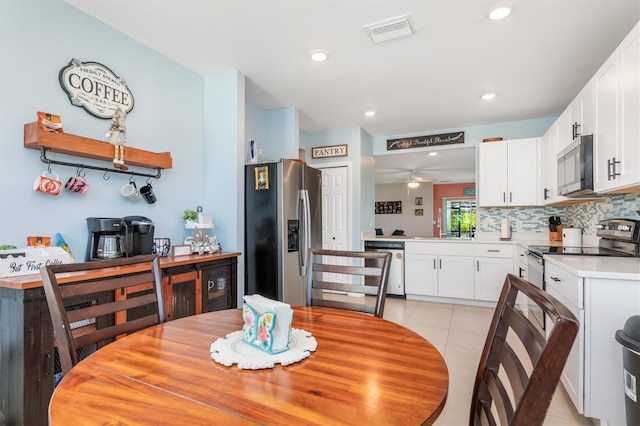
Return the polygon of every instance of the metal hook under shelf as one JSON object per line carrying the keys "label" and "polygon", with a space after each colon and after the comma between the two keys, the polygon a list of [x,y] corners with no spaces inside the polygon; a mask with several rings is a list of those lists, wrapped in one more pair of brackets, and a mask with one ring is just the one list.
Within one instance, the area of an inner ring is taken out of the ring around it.
{"label": "metal hook under shelf", "polygon": [[46,157],[46,149],[41,148],[41,153],[40,158],[42,162],[46,164],[50,167],[52,164],[78,168],[96,170],[105,172],[105,176],[108,173],[117,173],[124,174],[132,176],[139,176],[143,177],[159,179],[161,176],[161,169],[156,167],[156,175],[146,173],[142,173],[134,171],[124,170],[113,168],[99,167],[77,163],[72,163],[55,160],[52,160]]}

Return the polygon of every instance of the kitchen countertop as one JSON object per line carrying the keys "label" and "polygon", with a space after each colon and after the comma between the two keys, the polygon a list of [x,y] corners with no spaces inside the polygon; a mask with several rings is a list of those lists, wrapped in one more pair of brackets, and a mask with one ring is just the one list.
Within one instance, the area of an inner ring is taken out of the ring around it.
{"label": "kitchen countertop", "polygon": [[579,277],[627,280],[640,280],[640,258],[601,256],[556,255],[544,255],[544,261],[564,269]]}
{"label": "kitchen countertop", "polygon": [[413,242],[446,243],[460,243],[465,244],[472,243],[495,244],[499,244],[518,245],[525,248],[530,245],[562,246],[562,241],[554,241],[552,242],[544,238],[513,238],[509,240],[502,240],[496,237],[464,238],[444,238],[434,237],[412,236],[363,236],[361,241],[394,241]]}
{"label": "kitchen countertop", "polygon": [[[207,254],[199,255],[177,256],[178,257],[169,256],[160,258],[161,269],[185,265],[212,261],[219,260],[231,257],[237,257],[242,254],[238,252],[228,253],[221,253]],[[42,282],[40,274],[39,274],[21,275],[23,276],[0,278],[0,287],[10,288],[23,290],[33,288],[42,287]]]}

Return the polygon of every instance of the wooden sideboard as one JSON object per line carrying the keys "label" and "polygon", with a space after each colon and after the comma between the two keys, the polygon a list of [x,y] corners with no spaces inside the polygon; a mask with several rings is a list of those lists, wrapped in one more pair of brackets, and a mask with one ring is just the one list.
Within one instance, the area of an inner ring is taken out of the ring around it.
{"label": "wooden sideboard", "polygon": [[[55,363],[53,330],[40,276],[36,274],[12,278],[0,278],[0,425],[47,425],[48,404],[53,391]],[[237,308],[237,258],[241,253],[219,253],[211,254],[161,258],[165,310],[169,320],[214,310]]]}

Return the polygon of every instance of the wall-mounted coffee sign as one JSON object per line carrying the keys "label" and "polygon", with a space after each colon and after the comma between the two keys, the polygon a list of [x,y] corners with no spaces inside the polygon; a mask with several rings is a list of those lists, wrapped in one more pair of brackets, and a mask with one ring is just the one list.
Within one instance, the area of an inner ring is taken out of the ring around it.
{"label": "wall-mounted coffee sign", "polygon": [[82,62],[74,58],[64,67],[59,71],[59,81],[62,88],[68,96],[71,104],[85,109],[90,114],[101,119],[111,119],[114,115],[115,110],[119,107],[127,114],[134,108],[134,99],[124,80],[116,75],[106,66],[96,62]]}
{"label": "wall-mounted coffee sign", "polygon": [[443,145],[464,143],[464,131],[460,132],[424,136],[420,136],[405,138],[387,140],[387,150],[393,150],[415,148],[420,148]]}

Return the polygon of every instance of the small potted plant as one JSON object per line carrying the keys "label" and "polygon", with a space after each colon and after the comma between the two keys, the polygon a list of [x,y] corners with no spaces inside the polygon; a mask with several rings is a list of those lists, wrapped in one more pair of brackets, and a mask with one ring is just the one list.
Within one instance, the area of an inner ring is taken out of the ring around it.
{"label": "small potted plant", "polygon": [[196,224],[198,220],[198,212],[195,210],[189,209],[185,209],[182,218],[185,222],[188,225],[192,224]]}

